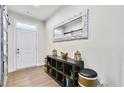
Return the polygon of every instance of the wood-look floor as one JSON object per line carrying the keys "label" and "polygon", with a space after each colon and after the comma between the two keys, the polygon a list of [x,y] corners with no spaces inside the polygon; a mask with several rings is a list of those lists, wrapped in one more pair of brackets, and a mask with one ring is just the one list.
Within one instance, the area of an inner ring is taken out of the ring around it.
{"label": "wood-look floor", "polygon": [[28,68],[21,70],[17,70],[19,71],[12,72],[8,74],[8,78],[7,82],[6,87],[60,87],[60,85],[54,81],[51,77],[44,72],[43,67],[30,67],[32,68]]}

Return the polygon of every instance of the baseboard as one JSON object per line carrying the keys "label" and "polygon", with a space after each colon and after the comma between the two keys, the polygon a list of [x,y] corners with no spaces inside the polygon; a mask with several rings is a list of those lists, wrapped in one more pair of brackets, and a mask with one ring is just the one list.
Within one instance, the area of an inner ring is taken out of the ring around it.
{"label": "baseboard", "polygon": [[45,64],[43,64],[36,64],[36,66],[41,66]]}
{"label": "baseboard", "polygon": [[7,83],[8,76],[5,77],[3,88],[4,87],[6,87],[6,83]]}
{"label": "baseboard", "polygon": [[8,69],[8,73],[10,73],[16,71],[16,69]]}

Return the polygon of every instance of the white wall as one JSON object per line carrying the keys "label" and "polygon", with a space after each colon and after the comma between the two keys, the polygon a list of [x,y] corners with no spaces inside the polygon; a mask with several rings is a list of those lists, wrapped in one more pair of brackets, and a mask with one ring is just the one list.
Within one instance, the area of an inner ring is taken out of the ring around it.
{"label": "white wall", "polygon": [[37,26],[38,28],[38,60],[37,65],[41,65],[43,64],[45,55],[44,56],[45,48],[45,44],[44,46],[45,40],[44,41],[45,37],[44,28],[44,23],[42,21],[28,17],[27,16],[19,15],[15,13],[9,11],[10,23],[12,24],[9,26],[8,41],[9,44],[8,48],[9,46],[8,51],[8,58],[9,56],[8,61],[9,66],[8,68],[9,72],[15,71],[16,69],[16,62],[15,58],[16,56],[15,52],[16,54],[15,49],[16,51],[14,44],[15,39],[14,36],[16,31],[15,28],[16,22],[20,22],[28,24]]}
{"label": "white wall", "polygon": [[[46,50],[46,54],[51,54],[52,49],[55,48],[59,51],[57,52],[64,51],[65,51],[69,53],[69,56],[73,58],[73,53],[77,50],[79,50],[80,51],[85,62],[86,68],[87,66],[87,65],[91,68],[97,71],[99,75],[103,80],[105,84],[105,86],[119,86],[123,85],[124,87],[124,82],[123,77],[124,79],[124,73],[122,73],[124,70],[124,69],[121,68],[124,68],[124,35],[124,6],[64,6],[64,7],[60,9],[57,13],[46,22],[46,44],[47,48]],[[89,9],[89,39],[87,40],[83,40],[69,41],[63,42],[53,43],[53,27],[59,23],[60,23],[68,18],[73,16],[73,15],[77,14],[88,7]]]}

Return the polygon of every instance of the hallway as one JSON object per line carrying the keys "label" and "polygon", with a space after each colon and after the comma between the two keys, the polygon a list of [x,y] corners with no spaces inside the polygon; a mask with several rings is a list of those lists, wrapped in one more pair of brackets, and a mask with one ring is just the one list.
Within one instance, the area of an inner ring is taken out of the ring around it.
{"label": "hallway", "polygon": [[59,87],[59,85],[50,77],[45,73],[43,67],[39,66],[41,67],[33,67],[24,69],[9,73],[8,75],[8,79],[7,82],[6,87]]}

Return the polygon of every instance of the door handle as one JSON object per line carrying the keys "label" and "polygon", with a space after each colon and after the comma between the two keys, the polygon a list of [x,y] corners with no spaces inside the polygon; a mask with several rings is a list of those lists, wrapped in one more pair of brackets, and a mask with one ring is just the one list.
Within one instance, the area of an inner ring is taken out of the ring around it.
{"label": "door handle", "polygon": [[16,50],[17,55],[18,54],[20,53],[20,49],[18,47]]}

